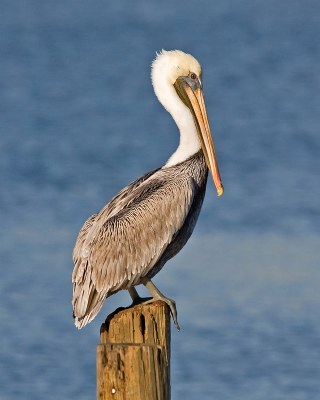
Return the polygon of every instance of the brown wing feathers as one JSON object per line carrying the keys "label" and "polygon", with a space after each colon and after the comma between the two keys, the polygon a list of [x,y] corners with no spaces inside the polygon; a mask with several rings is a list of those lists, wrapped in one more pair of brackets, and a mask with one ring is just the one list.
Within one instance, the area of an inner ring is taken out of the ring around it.
{"label": "brown wing feathers", "polygon": [[74,252],[75,269],[73,275],[74,288],[73,299],[74,312],[76,319],[76,325],[80,328],[90,321],[98,312],[107,296],[121,289],[125,289],[137,283],[153,267],[183,223],[190,207],[193,195],[191,179],[186,176],[170,180],[165,179],[162,169],[135,182],[126,188],[116,197],[99,213],[92,216],[84,225],[78,236]]}

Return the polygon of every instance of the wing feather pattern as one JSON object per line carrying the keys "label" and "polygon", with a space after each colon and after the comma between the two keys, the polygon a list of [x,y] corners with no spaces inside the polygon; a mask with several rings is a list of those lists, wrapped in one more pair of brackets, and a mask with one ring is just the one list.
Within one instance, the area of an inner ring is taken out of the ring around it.
{"label": "wing feather pattern", "polygon": [[76,327],[80,328],[93,319],[100,309],[107,296],[121,289],[126,289],[138,283],[142,277],[146,275],[156,263],[172,240],[177,231],[182,227],[192,204],[194,193],[194,183],[192,178],[186,174],[174,179],[167,179],[164,170],[156,170],[125,188],[98,213],[89,218],[85,223],[79,234],[73,254],[75,266],[72,278],[73,282],[73,303]]}

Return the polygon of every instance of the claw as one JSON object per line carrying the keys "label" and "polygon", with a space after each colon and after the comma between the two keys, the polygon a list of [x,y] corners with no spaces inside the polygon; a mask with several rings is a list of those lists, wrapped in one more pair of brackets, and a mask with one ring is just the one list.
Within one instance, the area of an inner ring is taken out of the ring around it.
{"label": "claw", "polygon": [[173,319],[173,321],[178,331],[180,331],[180,327],[177,318],[177,314],[176,305],[175,301],[172,300],[167,298],[161,298],[161,300],[165,301],[168,305],[170,309],[171,315]]}

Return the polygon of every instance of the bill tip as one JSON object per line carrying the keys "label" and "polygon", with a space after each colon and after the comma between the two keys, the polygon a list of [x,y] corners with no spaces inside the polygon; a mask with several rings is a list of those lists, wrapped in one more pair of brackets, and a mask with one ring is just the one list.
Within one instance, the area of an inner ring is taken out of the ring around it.
{"label": "bill tip", "polygon": [[224,189],[222,185],[221,186],[217,188],[217,194],[219,197],[223,195],[224,191]]}

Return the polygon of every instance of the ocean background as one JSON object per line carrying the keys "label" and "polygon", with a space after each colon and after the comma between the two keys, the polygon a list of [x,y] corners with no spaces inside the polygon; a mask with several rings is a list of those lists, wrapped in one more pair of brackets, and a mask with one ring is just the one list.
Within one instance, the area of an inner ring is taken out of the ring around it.
{"label": "ocean background", "polygon": [[180,49],[193,54],[203,66],[204,93],[226,195],[218,199],[210,179],[203,209],[193,236],[182,252],[157,275],[155,282],[166,295],[176,300],[181,331],[172,330],[172,400],[179,400],[305,400],[316,399],[320,392],[320,134],[320,2],[315,0],[214,0],[155,1],[151,0],[110,2],[99,0],[2,0],[0,7],[0,219],[1,223],[0,336],[0,400],[95,399],[95,351],[99,338],[99,328],[105,317],[116,308],[130,303],[129,294],[122,292],[109,299],[96,319],[80,332],[73,326],[71,304],[72,250],[76,236],[85,219],[98,210],[123,187],[144,173],[163,164],[177,147],[178,135],[174,122],[155,98],[150,80],[150,65],[159,49]]}

